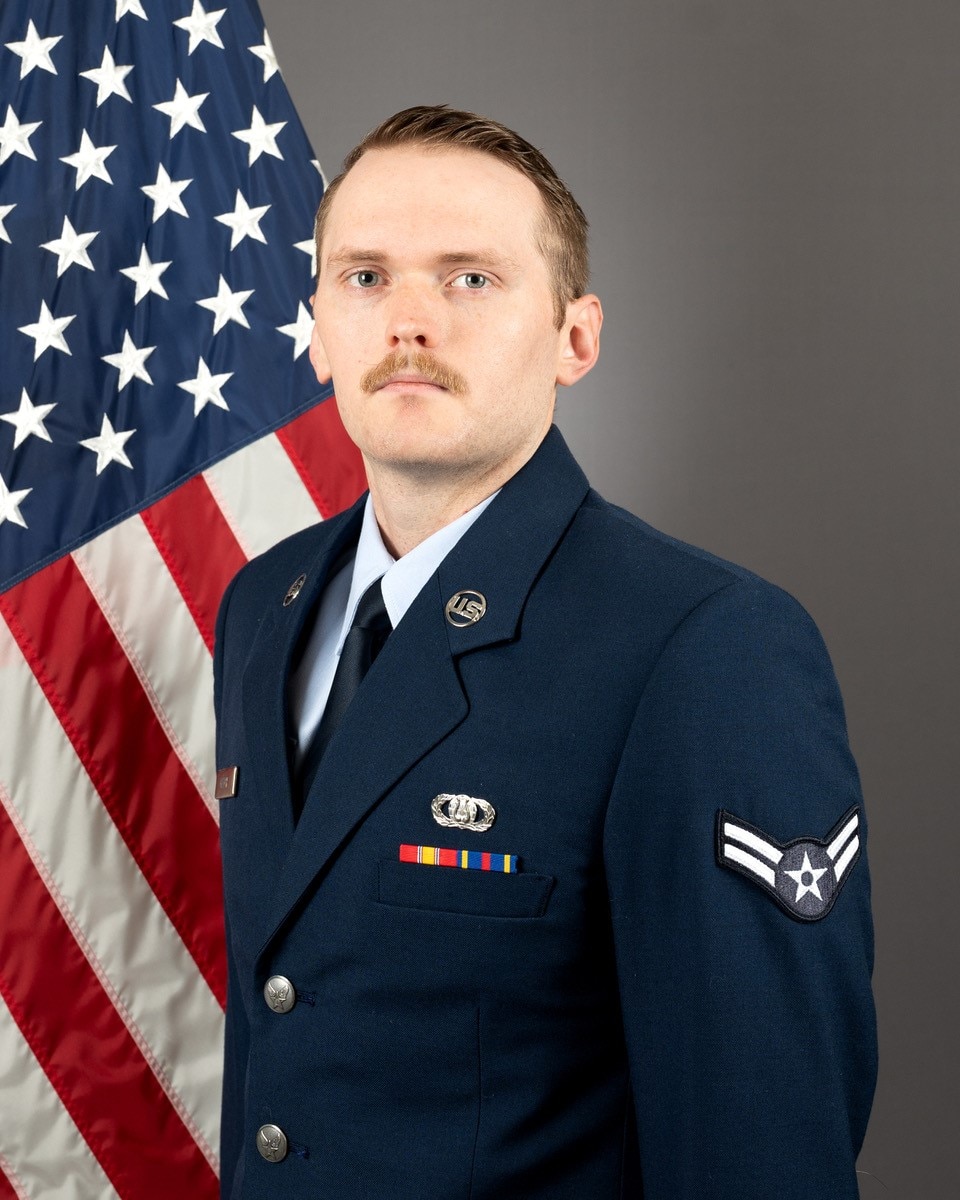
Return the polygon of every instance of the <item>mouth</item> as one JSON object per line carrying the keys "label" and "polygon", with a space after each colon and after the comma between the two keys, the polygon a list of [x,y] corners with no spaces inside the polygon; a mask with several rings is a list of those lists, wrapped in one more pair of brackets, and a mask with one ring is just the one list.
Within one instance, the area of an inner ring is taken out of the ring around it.
{"label": "mouth", "polygon": [[408,391],[412,389],[421,390],[429,388],[439,391],[444,391],[448,390],[441,385],[421,375],[406,373],[402,373],[393,376],[384,383],[379,390],[383,391],[396,392]]}

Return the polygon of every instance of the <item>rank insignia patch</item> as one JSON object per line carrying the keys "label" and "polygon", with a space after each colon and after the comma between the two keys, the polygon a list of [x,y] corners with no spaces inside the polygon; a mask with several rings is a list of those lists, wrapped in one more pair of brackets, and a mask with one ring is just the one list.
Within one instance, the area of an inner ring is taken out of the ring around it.
{"label": "rank insignia patch", "polygon": [[855,806],[847,811],[825,839],[801,838],[782,845],[756,827],[723,810],[717,814],[716,845],[718,863],[743,875],[767,891],[790,916],[802,921],[815,921],[827,916],[860,854],[860,807]]}

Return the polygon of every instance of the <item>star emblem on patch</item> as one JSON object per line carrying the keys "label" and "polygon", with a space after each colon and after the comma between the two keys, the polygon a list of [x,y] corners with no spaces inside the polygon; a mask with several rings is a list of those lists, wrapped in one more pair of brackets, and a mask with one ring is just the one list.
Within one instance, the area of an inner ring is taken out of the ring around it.
{"label": "star emblem on patch", "polygon": [[805,837],[781,844],[764,831],[724,810],[717,812],[716,849],[718,863],[742,875],[765,890],[791,917],[803,921],[818,921],[829,913],[860,855],[861,849],[861,806],[854,806],[845,813],[825,838]]}

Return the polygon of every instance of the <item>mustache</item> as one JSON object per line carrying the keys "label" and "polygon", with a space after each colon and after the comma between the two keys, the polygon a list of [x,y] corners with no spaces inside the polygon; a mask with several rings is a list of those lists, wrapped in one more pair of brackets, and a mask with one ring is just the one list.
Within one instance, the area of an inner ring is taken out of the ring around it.
{"label": "mustache", "polygon": [[427,382],[443,388],[456,396],[467,392],[467,382],[457,371],[422,351],[407,352],[394,351],[363,375],[360,381],[361,390],[370,395],[391,381],[396,375],[404,373],[415,373]]}

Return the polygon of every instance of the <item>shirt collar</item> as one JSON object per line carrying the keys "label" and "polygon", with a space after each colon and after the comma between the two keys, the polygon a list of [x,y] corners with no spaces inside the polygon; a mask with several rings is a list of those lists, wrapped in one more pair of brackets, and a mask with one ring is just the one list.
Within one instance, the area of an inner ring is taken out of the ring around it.
{"label": "shirt collar", "polygon": [[337,647],[338,656],[351,627],[358,604],[366,590],[381,576],[384,602],[393,627],[397,626],[415,598],[446,556],[496,496],[496,491],[460,517],[437,531],[399,559],[394,558],[384,544],[375,516],[371,496],[367,497],[355,559],[349,595]]}

